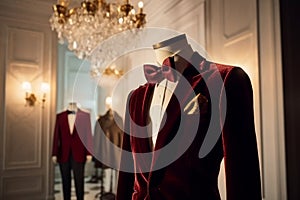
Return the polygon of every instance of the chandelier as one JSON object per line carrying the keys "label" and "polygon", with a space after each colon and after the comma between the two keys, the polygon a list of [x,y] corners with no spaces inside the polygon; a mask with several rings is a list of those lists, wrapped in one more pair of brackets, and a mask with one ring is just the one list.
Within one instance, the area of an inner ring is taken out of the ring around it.
{"label": "chandelier", "polygon": [[111,36],[118,33],[129,30],[136,32],[146,24],[146,15],[143,11],[143,3],[141,0],[138,4],[139,9],[137,13],[133,7],[129,2],[129,0],[124,1],[124,3],[108,3],[104,0],[84,0],[79,7],[69,8],[70,0],[58,0],[57,4],[53,6],[53,13],[50,19],[51,29],[56,31],[60,43],[64,43],[66,41],[68,44],[68,48],[76,54],[80,59],[89,57],[95,48],[105,40]]}

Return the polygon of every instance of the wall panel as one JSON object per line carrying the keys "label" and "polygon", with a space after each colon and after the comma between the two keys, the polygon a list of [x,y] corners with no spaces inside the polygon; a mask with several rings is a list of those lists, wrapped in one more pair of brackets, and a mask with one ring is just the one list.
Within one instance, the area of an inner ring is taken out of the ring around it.
{"label": "wall panel", "polygon": [[[53,35],[48,22],[51,9],[51,2],[41,1],[35,2],[36,8],[32,6],[34,2],[30,0],[26,1],[8,1],[4,0],[0,2],[0,70],[0,104],[1,102],[0,114],[0,199],[26,199],[30,200],[37,199],[53,199],[53,188],[51,188],[53,179],[52,174],[53,165],[50,162],[50,152],[53,128],[53,113],[55,102],[54,100],[56,76],[54,76],[56,65],[55,57],[56,49],[56,39]],[[37,102],[32,107],[25,104],[25,92],[22,88],[22,84],[25,80],[31,82],[33,92],[37,98]],[[48,82],[50,85],[50,92],[46,94],[46,102],[42,108],[42,93],[40,88],[41,82]]]}
{"label": "wall panel", "polygon": [[31,107],[25,106],[25,92],[22,90],[21,85],[23,81],[29,81],[33,83],[33,91],[39,91],[35,82],[40,83],[42,78],[38,76],[42,73],[43,48],[44,40],[43,34],[39,31],[33,31],[21,28],[10,27],[7,29],[7,50],[6,54],[7,58],[6,67],[7,65],[6,82],[6,89],[5,104],[6,110],[5,114],[6,126],[4,133],[4,167],[5,170],[28,168],[37,167],[35,168],[41,167],[41,150],[42,146],[41,133],[41,110],[40,106]]}
{"label": "wall panel", "polygon": [[[207,8],[208,13],[207,22],[207,47],[209,58],[215,62],[223,63],[234,66],[240,66],[250,77],[253,89],[254,99],[255,124],[261,167],[263,164],[263,157],[261,141],[261,112],[260,108],[261,104],[260,99],[260,79],[258,60],[258,49],[257,26],[257,6],[255,0],[244,1],[234,0],[209,0]],[[222,165],[219,181],[222,198],[226,198],[226,185],[224,180],[225,176],[224,169]],[[262,173],[263,175],[263,166],[261,168]]]}

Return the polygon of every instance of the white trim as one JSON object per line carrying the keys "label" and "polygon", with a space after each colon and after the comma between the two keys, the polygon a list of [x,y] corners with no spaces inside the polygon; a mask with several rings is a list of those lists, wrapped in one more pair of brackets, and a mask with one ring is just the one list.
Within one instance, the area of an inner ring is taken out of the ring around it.
{"label": "white trim", "polygon": [[262,149],[264,157],[263,158],[263,172],[262,177],[264,180],[264,184],[263,199],[270,200],[283,200],[287,199],[286,186],[286,177],[284,123],[283,87],[281,55],[280,28],[279,0],[258,0],[259,14],[259,49],[261,89],[262,129]]}

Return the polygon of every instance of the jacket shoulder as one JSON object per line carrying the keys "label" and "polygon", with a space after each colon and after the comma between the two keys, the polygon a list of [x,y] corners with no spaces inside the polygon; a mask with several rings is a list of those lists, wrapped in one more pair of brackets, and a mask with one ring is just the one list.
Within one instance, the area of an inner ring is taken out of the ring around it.
{"label": "jacket shoulder", "polygon": [[221,64],[215,63],[217,70],[220,74],[223,80],[225,81],[229,78],[237,79],[242,80],[249,79],[248,75],[247,74],[242,68],[237,66],[233,66]]}
{"label": "jacket shoulder", "polygon": [[76,111],[82,115],[86,116],[90,116],[90,111],[86,109],[78,109],[78,111]]}
{"label": "jacket shoulder", "polygon": [[147,88],[152,86],[153,85],[155,84],[146,83],[143,85],[141,85],[137,88],[132,91],[132,93],[136,93],[146,90]]}
{"label": "jacket shoulder", "polygon": [[235,66],[225,65],[224,64],[214,63],[216,67],[216,68],[221,75],[223,79],[224,78],[233,70],[235,69],[233,68],[237,68]]}
{"label": "jacket shoulder", "polygon": [[146,92],[147,88],[148,90],[149,88],[154,86],[154,84],[146,83],[143,85],[142,85],[135,89],[131,91],[129,96],[132,98],[133,97],[140,96],[138,95],[142,95]]}
{"label": "jacket shoulder", "polygon": [[56,115],[58,118],[66,114],[66,111],[62,111],[56,114]]}

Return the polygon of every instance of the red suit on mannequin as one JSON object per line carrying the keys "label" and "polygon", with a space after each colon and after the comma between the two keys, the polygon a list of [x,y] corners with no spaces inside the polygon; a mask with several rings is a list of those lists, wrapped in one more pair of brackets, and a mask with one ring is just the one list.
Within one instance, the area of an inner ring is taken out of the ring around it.
{"label": "red suit on mannequin", "polygon": [[87,159],[91,160],[92,140],[92,136],[90,118],[90,114],[79,109],[74,109],[72,102],[72,108],[69,106],[68,110],[57,114],[53,141],[53,145],[52,154],[54,162],[58,162],[59,164],[62,177],[63,186],[63,190],[64,200],[70,200],[71,196],[71,170],[73,170],[74,175],[75,185],[77,200],[83,200],[84,192],[84,166]]}
{"label": "red suit on mannequin", "polygon": [[[132,166],[133,173],[120,171],[117,195],[117,200],[199,200],[220,200],[218,185],[218,176],[222,159],[224,158],[226,174],[226,188],[227,200],[261,200],[260,174],[256,138],[254,125],[252,89],[250,81],[247,75],[241,68],[222,65],[210,62],[205,59],[196,52],[188,53],[189,49],[181,54],[177,49],[186,48],[181,44],[171,48],[170,55],[159,55],[160,64],[168,65],[182,74],[174,91],[176,95],[172,95],[165,111],[167,118],[159,132],[154,146],[152,147],[151,137],[137,137],[149,135],[149,129],[141,129],[140,126],[146,126],[152,122],[149,118],[152,98],[156,88],[155,83],[148,83],[138,88],[131,93],[128,99],[125,123],[125,131],[123,141],[123,149],[132,153],[131,160],[122,156],[121,166]],[[172,154],[178,154],[182,145],[182,141],[189,140],[191,127],[199,124],[195,137],[187,149],[172,163],[162,168],[158,167],[169,154],[166,155],[158,151],[168,145],[179,134],[181,139],[171,144],[176,147]],[[221,131],[213,133],[219,136],[210,152],[205,157],[199,158],[199,152],[206,138],[210,123],[214,124]],[[154,49],[163,48],[179,40],[187,42],[184,34],[165,41],[158,45],[154,45]],[[218,102],[218,111],[213,117],[212,110],[212,98]],[[152,158],[140,156],[139,153],[148,153],[153,151]],[[199,113],[194,112],[194,107],[191,103],[198,105]],[[222,84],[215,83],[219,74],[222,80]],[[185,78],[190,85],[191,90],[182,82]],[[150,170],[146,173],[143,169],[149,165]],[[194,91],[195,97],[191,95]]]}

